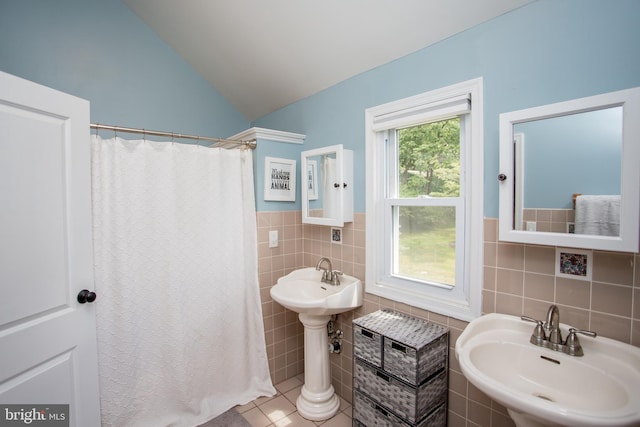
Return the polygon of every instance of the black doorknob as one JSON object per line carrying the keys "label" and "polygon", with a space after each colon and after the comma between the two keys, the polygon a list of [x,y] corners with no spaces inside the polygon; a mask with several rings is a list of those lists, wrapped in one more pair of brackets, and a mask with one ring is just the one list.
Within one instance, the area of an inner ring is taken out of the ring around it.
{"label": "black doorknob", "polygon": [[94,302],[97,296],[95,292],[92,292],[86,289],[82,289],[78,294],[77,297],[77,301],[81,304]]}

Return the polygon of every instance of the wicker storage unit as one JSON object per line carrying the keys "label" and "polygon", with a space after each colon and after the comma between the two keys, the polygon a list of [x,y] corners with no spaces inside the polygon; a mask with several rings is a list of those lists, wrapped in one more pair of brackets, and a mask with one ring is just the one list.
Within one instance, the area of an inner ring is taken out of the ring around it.
{"label": "wicker storage unit", "polygon": [[389,310],[381,310],[353,320],[354,364],[354,425],[379,426],[446,426],[447,403],[448,351],[448,329],[439,325]]}

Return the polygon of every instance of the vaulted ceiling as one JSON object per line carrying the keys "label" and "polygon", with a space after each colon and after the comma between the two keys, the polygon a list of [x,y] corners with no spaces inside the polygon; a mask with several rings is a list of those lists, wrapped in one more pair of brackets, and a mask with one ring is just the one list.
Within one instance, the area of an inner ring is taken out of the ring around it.
{"label": "vaulted ceiling", "polygon": [[351,77],[402,57],[535,0],[221,0],[122,0],[131,9],[250,121],[318,92]]}

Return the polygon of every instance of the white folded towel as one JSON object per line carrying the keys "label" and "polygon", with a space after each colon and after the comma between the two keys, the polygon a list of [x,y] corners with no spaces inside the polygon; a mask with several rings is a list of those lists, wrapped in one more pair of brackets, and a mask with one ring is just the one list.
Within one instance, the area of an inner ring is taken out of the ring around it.
{"label": "white folded towel", "polygon": [[582,195],[577,197],[576,201],[575,218],[575,234],[582,234],[608,236],[619,236],[620,210],[620,195]]}

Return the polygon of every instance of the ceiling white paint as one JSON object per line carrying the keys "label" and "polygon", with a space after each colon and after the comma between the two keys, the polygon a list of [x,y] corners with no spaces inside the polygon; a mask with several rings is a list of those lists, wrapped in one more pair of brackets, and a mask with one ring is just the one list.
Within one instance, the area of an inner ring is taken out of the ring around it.
{"label": "ceiling white paint", "polygon": [[132,10],[250,121],[318,92],[348,78],[404,56],[535,0],[221,0],[122,0]]}

